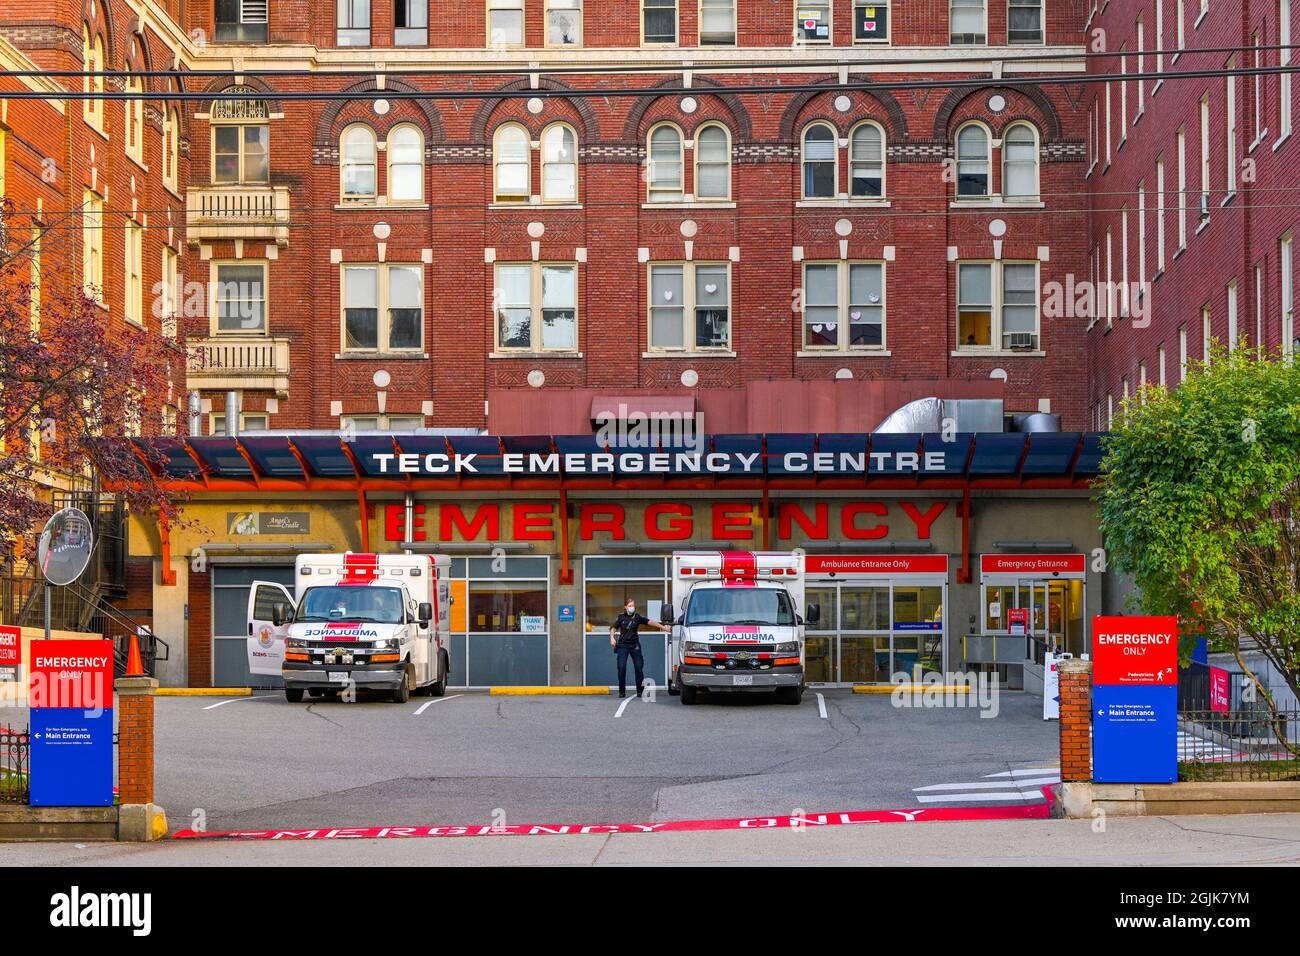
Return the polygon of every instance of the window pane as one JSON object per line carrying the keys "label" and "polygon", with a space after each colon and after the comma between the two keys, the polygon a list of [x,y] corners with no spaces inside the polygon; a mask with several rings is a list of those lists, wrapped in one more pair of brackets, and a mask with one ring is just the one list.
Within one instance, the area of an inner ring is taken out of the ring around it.
{"label": "window pane", "polygon": [[682,348],[685,344],[683,334],[683,299],[684,291],[682,266],[657,266],[651,270],[651,346],[658,348]]}
{"label": "window pane", "polygon": [[991,267],[987,264],[969,264],[959,266],[959,302],[964,305],[991,304],[992,299],[991,288]]}
{"label": "window pane", "polygon": [[723,348],[729,345],[729,322],[728,267],[721,264],[699,265],[696,269],[696,346],[703,348]]}
{"label": "window pane", "polygon": [[676,43],[676,0],[643,0],[644,8],[644,39],[646,43]]}
{"label": "window pane", "polygon": [[349,267],[344,270],[345,341],[348,348],[363,348],[372,349],[378,347],[377,271],[375,267]]}
{"label": "window pane", "polygon": [[497,269],[496,278],[496,291],[500,303],[505,306],[529,307],[530,301],[530,268],[526,266],[503,266]]}
{"label": "window pane", "polygon": [[421,286],[422,269],[414,266],[392,266],[389,271],[389,303],[392,308],[420,308],[422,303]]}
{"label": "window pane", "polygon": [[400,163],[418,163],[422,162],[419,133],[410,127],[403,127],[394,133],[389,142],[389,149],[390,161],[395,164]]}
{"label": "window pane", "polygon": [[550,10],[548,14],[548,42],[552,44],[581,44],[582,15],[577,0],[550,0]]}
{"label": "window pane", "polygon": [[392,200],[397,201],[413,202],[422,199],[422,179],[423,167],[419,165],[395,165],[391,171],[391,181],[389,185]]}
{"label": "window pane", "polygon": [[547,199],[553,201],[576,201],[576,167],[570,163],[548,163],[543,166],[543,196]]}
{"label": "window pane", "polygon": [[368,307],[373,308],[377,306],[377,271],[375,267],[347,267],[344,271],[344,282],[345,288],[344,299],[345,307]]}
{"label": "window pane", "polygon": [[702,0],[700,18],[700,45],[723,44],[731,44],[735,42],[735,21],[734,0]]}
{"label": "window pane", "polygon": [[542,274],[543,289],[542,296],[544,308],[573,308],[576,302],[576,271],[571,267],[548,267],[543,267]]}
{"label": "window pane", "polygon": [[548,309],[543,309],[542,326],[542,345],[544,349],[566,350],[571,351],[576,350],[576,313],[571,309]]}
{"label": "window pane", "polygon": [[816,264],[805,266],[805,343],[812,348],[838,345],[838,266],[831,264]]}
{"label": "window pane", "polygon": [[545,135],[542,143],[543,155],[543,161],[548,163],[573,162],[575,158],[574,138],[573,133],[566,127],[558,126],[550,128]]}
{"label": "window pane", "polygon": [[878,264],[856,264],[850,266],[849,315],[849,346],[854,347],[877,347],[883,345],[883,268]]}
{"label": "window pane", "polygon": [[489,39],[491,44],[521,44],[523,40],[523,15],[522,10],[493,10],[490,15]]}

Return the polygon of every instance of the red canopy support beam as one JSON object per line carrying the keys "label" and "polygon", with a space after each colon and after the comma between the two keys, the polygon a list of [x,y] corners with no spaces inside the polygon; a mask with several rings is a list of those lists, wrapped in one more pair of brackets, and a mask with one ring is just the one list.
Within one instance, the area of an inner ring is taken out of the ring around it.
{"label": "red canopy support beam", "polygon": [[769,492],[767,484],[764,484],[762,491],[761,513],[763,550],[770,550]]}
{"label": "red canopy support beam", "polygon": [[571,585],[573,581],[573,571],[571,566],[568,503],[567,492],[562,487],[559,491],[559,512],[561,528],[561,551],[559,577],[559,583],[563,585]]}
{"label": "red canopy support beam", "polygon": [[573,584],[573,569],[568,551],[568,493],[562,488],[560,492],[560,584]]}
{"label": "red canopy support beam", "polygon": [[171,564],[171,557],[170,524],[166,516],[160,516],[159,525],[161,544],[160,567],[160,584],[165,587],[173,587],[177,585],[177,575]]}
{"label": "red canopy support beam", "polygon": [[358,486],[357,495],[360,519],[361,547],[363,553],[370,553],[370,535],[367,498],[365,489]]}
{"label": "red canopy support beam", "polygon": [[963,491],[960,507],[961,527],[961,563],[958,573],[958,583],[970,584],[972,579],[971,546],[971,496],[969,487]]}

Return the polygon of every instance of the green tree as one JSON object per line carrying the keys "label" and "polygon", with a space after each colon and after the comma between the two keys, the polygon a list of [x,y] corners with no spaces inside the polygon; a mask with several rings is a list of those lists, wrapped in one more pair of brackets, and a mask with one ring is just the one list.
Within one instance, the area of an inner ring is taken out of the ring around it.
{"label": "green tree", "polygon": [[1252,642],[1300,698],[1300,365],[1241,350],[1230,355],[1218,350],[1208,363],[1192,363],[1185,383],[1171,390],[1151,385],[1126,402],[1108,440],[1099,498],[1102,530],[1111,562],[1134,577],[1142,613],[1179,616],[1186,631],[1204,632],[1213,646],[1233,652],[1278,721],[1276,704],[1241,658],[1242,645]]}

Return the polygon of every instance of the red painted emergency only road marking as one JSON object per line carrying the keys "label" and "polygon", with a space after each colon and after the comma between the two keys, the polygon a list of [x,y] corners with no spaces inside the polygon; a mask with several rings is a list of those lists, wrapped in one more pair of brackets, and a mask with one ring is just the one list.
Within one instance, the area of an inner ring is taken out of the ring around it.
{"label": "red painted emergency only road marking", "polygon": [[1050,795],[1045,791],[1048,801],[1041,804],[979,807],[837,812],[792,816],[788,815],[628,824],[539,824],[444,826],[390,826],[347,828],[320,828],[214,831],[181,830],[172,835],[173,839],[272,840],[311,840],[553,835],[684,832],[694,831],[791,829],[864,824],[961,821],[1047,819],[1050,815]]}

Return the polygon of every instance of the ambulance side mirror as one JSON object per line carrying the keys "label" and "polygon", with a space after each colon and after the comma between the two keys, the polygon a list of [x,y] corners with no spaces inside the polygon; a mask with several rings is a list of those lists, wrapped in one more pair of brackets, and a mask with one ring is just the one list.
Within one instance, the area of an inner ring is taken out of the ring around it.
{"label": "ambulance side mirror", "polygon": [[275,602],[272,606],[272,622],[274,626],[279,627],[285,625],[288,615],[288,606],[283,602]]}
{"label": "ambulance side mirror", "polygon": [[820,618],[820,605],[814,602],[807,605],[805,619],[805,623],[810,624],[815,624],[819,622]]}
{"label": "ambulance side mirror", "polygon": [[672,625],[675,619],[674,614],[674,609],[670,603],[666,603],[661,606],[660,617],[660,623],[664,625]]}
{"label": "ambulance side mirror", "polygon": [[427,627],[433,616],[432,606],[430,602],[422,602],[418,604],[417,613],[417,619],[421,627]]}

